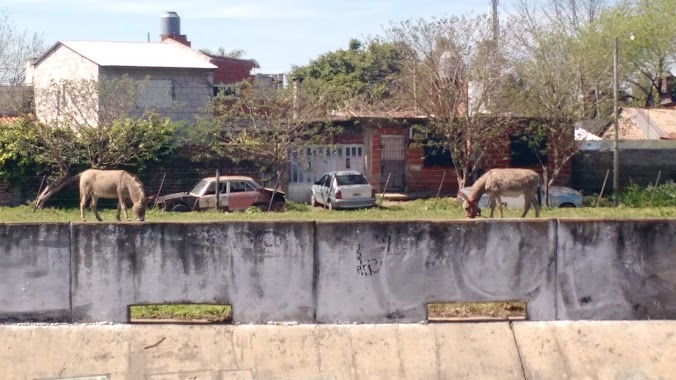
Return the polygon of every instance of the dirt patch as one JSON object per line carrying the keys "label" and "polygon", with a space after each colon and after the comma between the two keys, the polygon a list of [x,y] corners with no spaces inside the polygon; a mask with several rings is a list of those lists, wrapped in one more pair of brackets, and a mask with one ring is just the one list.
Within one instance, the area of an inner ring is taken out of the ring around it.
{"label": "dirt patch", "polygon": [[526,303],[514,301],[512,302],[465,302],[459,303],[455,302],[447,303],[431,303],[427,305],[427,313],[429,321],[465,321],[488,320],[523,320],[527,319],[526,308]]}

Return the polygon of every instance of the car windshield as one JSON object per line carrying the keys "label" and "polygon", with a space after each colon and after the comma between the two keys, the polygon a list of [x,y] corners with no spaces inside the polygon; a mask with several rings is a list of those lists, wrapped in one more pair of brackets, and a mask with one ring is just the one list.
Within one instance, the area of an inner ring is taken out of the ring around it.
{"label": "car windshield", "polygon": [[190,192],[190,194],[198,196],[201,195],[211,182],[205,179],[202,179]]}
{"label": "car windshield", "polygon": [[365,177],[361,174],[346,174],[344,175],[340,175],[336,177],[338,186],[351,185],[356,185],[369,184]]}

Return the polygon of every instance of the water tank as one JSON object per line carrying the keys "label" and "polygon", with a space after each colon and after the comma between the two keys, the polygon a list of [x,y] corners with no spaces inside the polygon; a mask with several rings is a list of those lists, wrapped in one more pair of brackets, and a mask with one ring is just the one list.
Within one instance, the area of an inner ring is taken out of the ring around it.
{"label": "water tank", "polygon": [[172,11],[168,11],[161,16],[160,24],[161,30],[161,35],[180,35],[180,18],[177,13]]}

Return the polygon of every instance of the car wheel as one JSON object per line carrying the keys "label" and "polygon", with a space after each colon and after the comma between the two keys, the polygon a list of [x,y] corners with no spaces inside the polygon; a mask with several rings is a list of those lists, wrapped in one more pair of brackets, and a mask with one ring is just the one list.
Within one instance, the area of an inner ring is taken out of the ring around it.
{"label": "car wheel", "polygon": [[570,203],[564,203],[559,206],[561,208],[575,208],[576,206],[574,204]]}
{"label": "car wheel", "polygon": [[310,204],[312,207],[316,207],[317,205],[316,199],[314,193],[312,193],[311,196],[310,200]]}
{"label": "car wheel", "polygon": [[172,211],[177,212],[186,212],[190,211],[190,210],[187,205],[183,204],[178,204],[174,206],[173,205]]}

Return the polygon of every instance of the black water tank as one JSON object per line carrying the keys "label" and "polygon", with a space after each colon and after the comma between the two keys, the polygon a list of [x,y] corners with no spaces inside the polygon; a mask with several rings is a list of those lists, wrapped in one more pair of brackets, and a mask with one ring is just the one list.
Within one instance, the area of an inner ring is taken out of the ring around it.
{"label": "black water tank", "polygon": [[168,11],[161,16],[161,35],[180,35],[180,18],[176,12]]}

